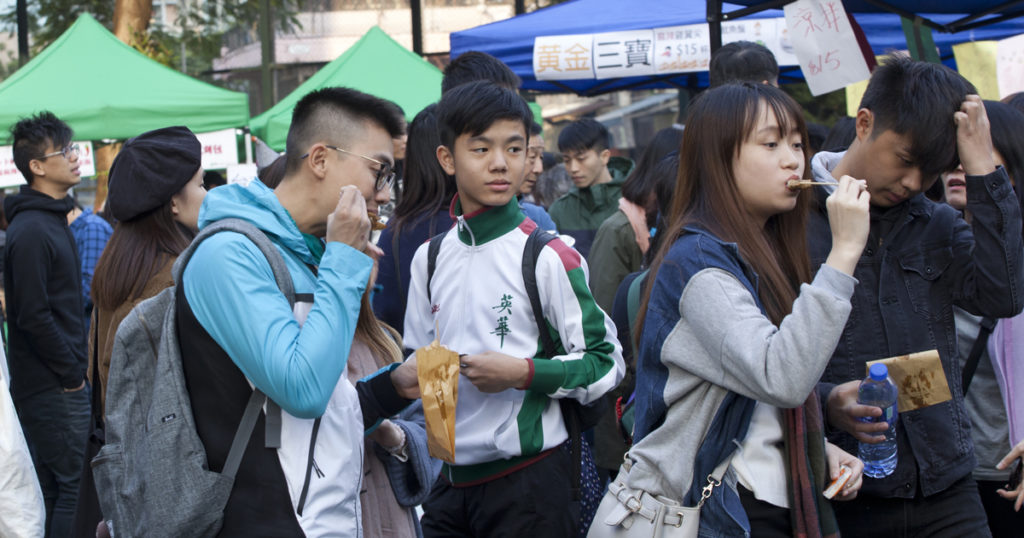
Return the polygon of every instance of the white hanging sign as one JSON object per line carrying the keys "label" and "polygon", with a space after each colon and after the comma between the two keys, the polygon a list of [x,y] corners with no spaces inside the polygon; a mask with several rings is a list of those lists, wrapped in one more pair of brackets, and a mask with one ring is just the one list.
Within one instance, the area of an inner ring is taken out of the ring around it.
{"label": "white hanging sign", "polygon": [[798,0],[783,7],[789,37],[810,90],[815,96],[837,90],[870,77],[870,72],[846,13],[840,0]]}
{"label": "white hanging sign", "polygon": [[[708,23],[695,24],[607,33],[552,36],[537,36],[534,41],[533,66],[535,77],[539,80],[601,79],[707,71],[711,55]],[[797,65],[798,61],[789,40],[785,18],[772,18],[733,21],[722,24],[722,43],[746,40],[761,44],[773,52],[779,65]]]}
{"label": "white hanging sign", "polygon": [[234,127],[212,132],[196,134],[201,144],[202,151],[201,166],[205,170],[225,169],[232,165],[238,164],[237,136]]}

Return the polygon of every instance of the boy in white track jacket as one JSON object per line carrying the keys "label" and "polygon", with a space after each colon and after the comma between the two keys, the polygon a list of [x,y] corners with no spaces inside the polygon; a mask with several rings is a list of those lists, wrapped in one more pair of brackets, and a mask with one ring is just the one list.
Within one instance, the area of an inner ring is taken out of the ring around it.
{"label": "boy in white track jacket", "polygon": [[546,245],[538,257],[536,279],[546,325],[559,348],[557,357],[545,357],[523,278],[522,260],[526,240],[537,224],[523,216],[514,197],[523,178],[530,112],[517,93],[486,83],[470,83],[446,93],[438,107],[442,144],[438,149],[438,159],[449,174],[455,175],[459,193],[450,209],[458,225],[443,237],[428,294],[428,245],[421,246],[413,259],[405,332],[406,345],[414,349],[428,344],[437,336],[442,344],[462,355],[456,414],[455,464],[447,465],[424,508],[423,528],[426,536],[572,536],[579,517],[571,511],[570,456],[559,448],[569,437],[557,399],[571,397],[582,403],[592,403],[620,382],[624,367],[614,325],[595,302],[588,288],[585,261],[557,238]]}

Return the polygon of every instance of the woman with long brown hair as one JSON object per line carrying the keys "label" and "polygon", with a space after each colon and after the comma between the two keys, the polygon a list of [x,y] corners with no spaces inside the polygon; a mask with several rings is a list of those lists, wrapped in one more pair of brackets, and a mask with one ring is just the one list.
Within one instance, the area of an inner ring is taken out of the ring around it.
{"label": "woman with long brown hair", "polygon": [[[169,127],[147,132],[126,141],[112,164],[108,181],[107,209],[118,220],[95,269],[91,290],[94,306],[90,326],[88,375],[93,387],[92,410],[95,428],[101,428],[114,337],[120,323],[138,303],[173,285],[171,268],[178,255],[189,245],[197,230],[198,214],[206,193],[201,164],[201,143],[187,127]],[[88,445],[75,520],[74,536],[91,536],[107,532],[105,525],[96,526],[102,520],[88,460],[99,450],[99,435],[93,435]]]}
{"label": "woman with long brown hair", "polygon": [[700,528],[722,535],[785,536],[829,536],[838,532],[827,502],[821,496],[829,478],[836,478],[844,465],[853,475],[837,498],[852,498],[859,488],[862,463],[834,446],[824,446],[819,402],[813,392],[847,320],[855,281],[851,276],[868,234],[868,199],[863,182],[844,176],[828,203],[834,246],[827,262],[811,282],[805,238],[805,217],[811,192],[792,189],[789,181],[809,178],[805,123],[799,106],[785,93],[768,85],[747,83],[722,86],[708,91],[691,106],[681,146],[678,181],[667,220],[668,233],[651,266],[652,279],[638,317],[639,350],[633,447],[598,511],[590,536],[626,536],[627,528],[689,524],[682,508],[701,505]]}
{"label": "woman with long brown hair", "polygon": [[92,294],[95,307],[92,324],[95,329],[90,339],[90,365],[97,361],[104,400],[114,336],[119,324],[135,305],[172,285],[171,267],[179,254],[188,246],[197,231],[198,212],[205,197],[200,141],[186,127],[169,127],[144,133],[126,142],[111,167],[107,205],[118,222],[97,264],[92,285]]}
{"label": "woman with long brown hair", "polygon": [[[424,502],[440,470],[440,461],[430,459],[421,404],[417,402],[396,418],[382,420],[365,439],[363,466],[363,486],[360,492],[362,532],[368,538],[414,538],[421,535],[414,507]],[[379,320],[373,312],[370,297],[378,273],[376,263],[369,284],[364,293],[347,364],[347,377],[353,383],[393,363],[400,363],[403,357],[400,335],[395,329]]]}

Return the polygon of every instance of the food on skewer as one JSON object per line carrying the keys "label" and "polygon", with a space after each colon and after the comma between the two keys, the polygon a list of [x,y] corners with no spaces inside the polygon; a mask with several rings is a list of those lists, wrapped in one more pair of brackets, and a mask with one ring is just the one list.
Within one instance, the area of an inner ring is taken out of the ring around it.
{"label": "food on skewer", "polygon": [[370,221],[371,227],[371,231],[377,231],[382,230],[386,228],[386,223],[382,221],[378,215],[374,213],[368,212],[368,216]]}
{"label": "food on skewer", "polygon": [[810,180],[789,180],[787,183],[787,188],[794,190],[799,189],[808,188],[819,185],[836,185],[835,183],[825,182],[817,182]]}

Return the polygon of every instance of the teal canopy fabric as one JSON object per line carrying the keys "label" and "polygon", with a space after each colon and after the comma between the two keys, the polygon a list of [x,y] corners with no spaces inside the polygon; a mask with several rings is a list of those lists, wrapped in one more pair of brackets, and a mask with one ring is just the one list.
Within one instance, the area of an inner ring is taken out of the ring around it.
{"label": "teal canopy fabric", "polygon": [[358,41],[343,54],[329,63],[274,106],[251,120],[250,125],[251,132],[265,141],[269,146],[278,151],[284,150],[293,108],[300,99],[311,91],[324,87],[341,86],[352,88],[394,102],[402,107],[408,121],[424,108],[440,99],[442,73],[436,67],[395,41],[378,27],[374,26]]}
{"label": "teal canopy fabric", "polygon": [[249,118],[247,95],[225,89],[197,80],[154,61],[120,41],[88,14],[83,14],[64,34],[0,85],[0,140],[5,140],[12,125],[20,118],[45,110],[51,111],[72,127],[77,140],[125,139],[153,129],[174,125],[184,125],[198,133],[246,125]]}

